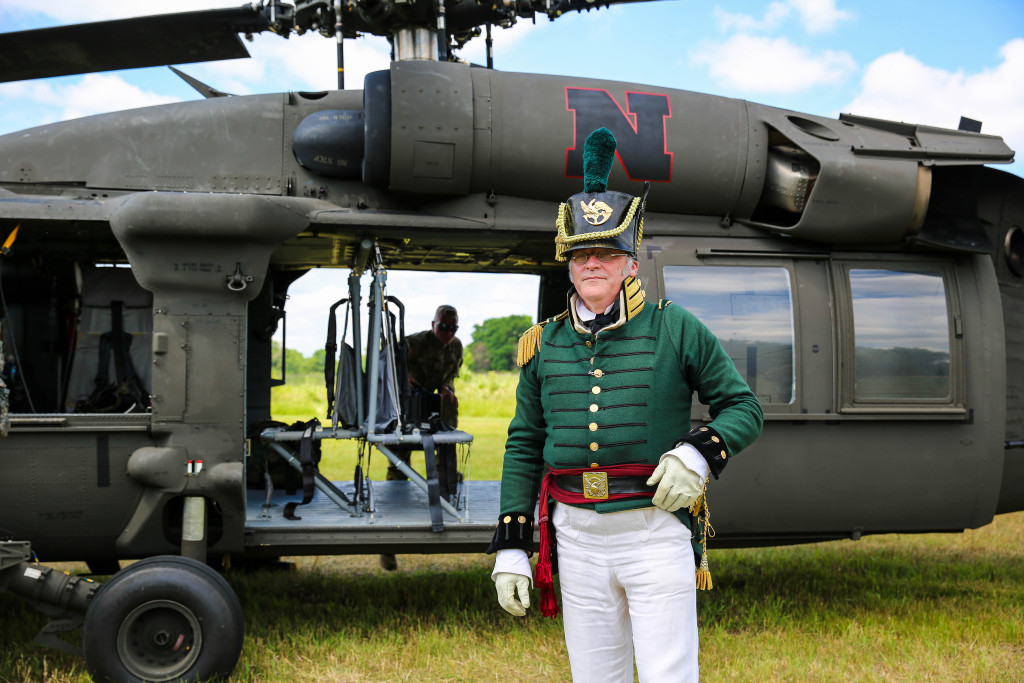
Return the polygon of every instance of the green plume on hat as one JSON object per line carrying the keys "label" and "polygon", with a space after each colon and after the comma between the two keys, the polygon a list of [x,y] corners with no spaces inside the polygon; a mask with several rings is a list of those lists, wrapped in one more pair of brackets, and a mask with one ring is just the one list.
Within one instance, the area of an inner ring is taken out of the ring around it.
{"label": "green plume on hat", "polygon": [[583,156],[584,180],[584,192],[603,192],[607,190],[608,181],[617,144],[613,132],[603,127],[593,131],[585,140]]}

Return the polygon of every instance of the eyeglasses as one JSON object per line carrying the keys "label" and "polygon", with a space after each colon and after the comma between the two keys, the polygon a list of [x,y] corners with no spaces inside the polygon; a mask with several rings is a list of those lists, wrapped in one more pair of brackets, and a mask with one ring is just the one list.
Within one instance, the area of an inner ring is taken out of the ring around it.
{"label": "eyeglasses", "polygon": [[438,322],[433,323],[442,331],[456,333],[459,327],[457,324],[451,325],[446,323]]}
{"label": "eyeglasses", "polygon": [[628,255],[620,252],[573,252],[570,257],[571,261],[577,264],[584,264],[588,262],[591,256],[596,257],[601,263],[607,263],[619,257]]}

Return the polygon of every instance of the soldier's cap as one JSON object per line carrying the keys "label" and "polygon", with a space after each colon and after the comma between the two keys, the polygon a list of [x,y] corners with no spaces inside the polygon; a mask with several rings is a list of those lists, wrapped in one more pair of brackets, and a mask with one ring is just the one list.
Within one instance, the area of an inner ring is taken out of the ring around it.
{"label": "soldier's cap", "polygon": [[584,191],[574,195],[559,206],[556,222],[556,261],[567,261],[569,252],[579,249],[604,248],[624,251],[635,258],[642,236],[645,203],[650,184],[646,181],[641,196],[607,190],[608,183],[617,143],[611,131],[603,127],[595,130],[586,138],[583,155],[584,177]]}

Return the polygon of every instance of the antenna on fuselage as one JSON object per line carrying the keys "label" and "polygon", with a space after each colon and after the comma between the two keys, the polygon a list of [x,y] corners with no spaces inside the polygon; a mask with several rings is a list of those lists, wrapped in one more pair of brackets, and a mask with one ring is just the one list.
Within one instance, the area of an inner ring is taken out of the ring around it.
{"label": "antenna on fuselage", "polygon": [[337,47],[337,67],[338,89],[343,91],[344,87],[344,60],[343,41],[344,39],[342,27],[341,0],[334,0],[335,32]]}

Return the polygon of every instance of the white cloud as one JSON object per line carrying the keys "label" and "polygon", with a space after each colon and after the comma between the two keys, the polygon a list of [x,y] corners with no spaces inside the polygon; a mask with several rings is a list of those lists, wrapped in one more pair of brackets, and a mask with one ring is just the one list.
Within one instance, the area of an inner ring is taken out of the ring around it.
{"label": "white cloud", "polygon": [[[331,90],[337,88],[337,66],[336,41],[313,32],[300,36],[294,35],[287,39],[273,34],[255,35],[252,43],[245,43],[253,58],[181,66],[183,70],[219,90],[239,95],[270,92]],[[365,73],[388,68],[390,61],[390,47],[384,39],[371,37],[345,41],[344,48],[345,69],[345,84],[347,89],[361,89]]]}
{"label": "white cloud", "polygon": [[[467,347],[472,337],[474,324],[481,324],[485,319],[523,314],[536,318],[538,278],[532,275],[453,273],[407,271],[388,271],[387,289],[389,294],[397,297],[406,307],[405,332],[409,334],[429,328],[437,306],[444,303],[455,306],[459,313],[459,338]],[[303,276],[291,286],[286,307],[289,322],[287,345],[308,356],[324,346],[329,308],[336,301],[348,295],[347,280],[349,271],[345,269],[315,269]],[[370,279],[368,274],[362,277],[363,301],[363,336],[367,330],[366,317],[367,289]],[[339,329],[344,320],[342,311],[338,320]]]}
{"label": "white cloud", "polygon": [[983,121],[983,132],[1002,136],[1010,146],[1019,152],[1024,150],[1024,120],[1021,116],[1024,104],[1024,39],[1018,38],[1006,43],[1001,49],[1002,62],[993,68],[970,74],[959,71],[952,72],[928,66],[902,51],[889,53],[874,60],[865,70],[859,93],[842,111],[856,114],[956,129],[961,115]]}
{"label": "white cloud", "polygon": [[818,86],[840,84],[856,69],[856,62],[848,53],[828,50],[814,54],[784,38],[775,39],[739,34],[720,43],[701,41],[690,55],[690,63],[707,66],[710,76],[733,88],[752,93],[793,93],[805,91]]}
{"label": "white cloud", "polygon": [[[496,26],[492,27],[493,50],[496,59],[500,59],[501,55],[512,53],[515,47],[533,32],[541,30],[550,24],[546,21],[539,23],[532,23],[526,20],[519,20],[511,27],[506,29]],[[482,28],[481,36],[472,39],[460,50],[456,51],[456,56],[465,61],[481,65],[486,65],[486,35]]]}
{"label": "white cloud", "polygon": [[838,9],[835,5],[835,0],[788,0],[788,4],[796,10],[805,29],[810,33],[820,33],[833,30],[841,22],[853,17],[850,12]]}
{"label": "white cloud", "polygon": [[718,23],[720,29],[725,32],[736,31],[745,33],[750,32],[770,31],[778,28],[791,13],[791,7],[785,2],[773,2],[768,5],[763,17],[759,18],[746,14],[729,12],[718,7],[712,9],[712,14]]}
{"label": "white cloud", "polygon": [[73,81],[40,81],[0,85],[0,101],[15,103],[9,106],[31,107],[38,106],[49,112],[48,120],[40,120],[37,125],[57,120],[64,120],[113,111],[163,104],[179,101],[178,98],[162,95],[131,85],[118,76],[106,74],[90,74]]}
{"label": "white cloud", "polygon": [[795,12],[804,29],[813,34],[831,31],[841,22],[853,17],[851,13],[837,8],[834,0],[780,0],[769,4],[761,18],[746,14],[729,12],[717,7],[713,11],[713,16],[718,22],[720,29],[724,31],[755,32],[764,32],[773,31],[781,27],[791,15]]}
{"label": "white cloud", "polygon": [[110,111],[157,105],[178,101],[178,98],[170,97],[147,91],[126,82],[117,76],[98,74],[88,74],[78,82],[57,86],[53,89],[63,104],[61,117],[70,119]]}

